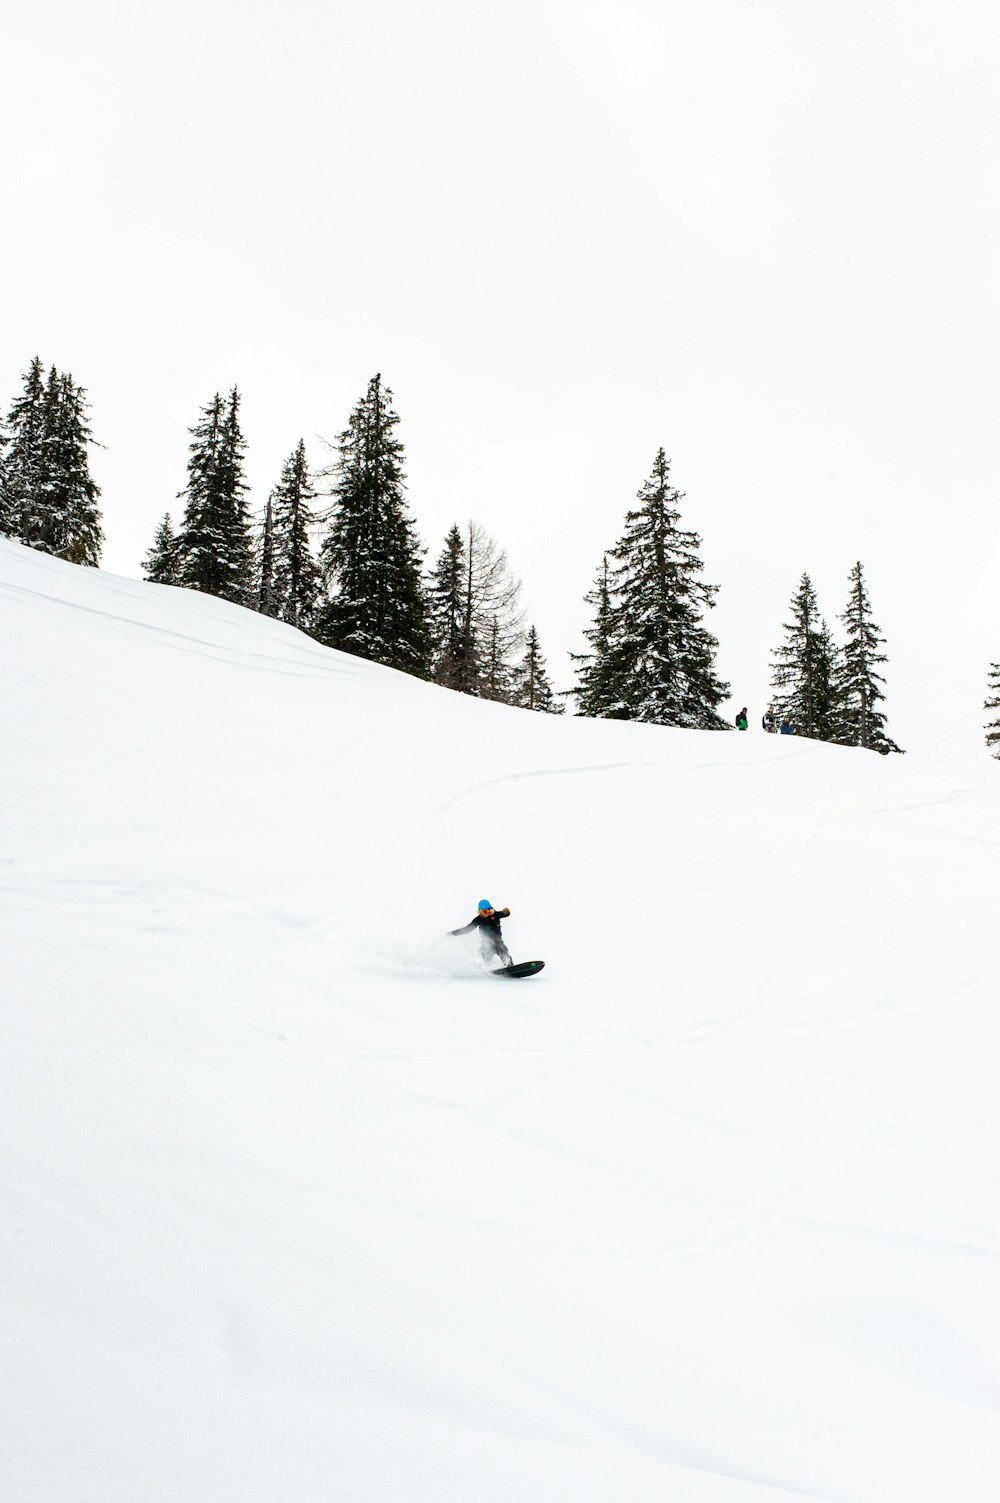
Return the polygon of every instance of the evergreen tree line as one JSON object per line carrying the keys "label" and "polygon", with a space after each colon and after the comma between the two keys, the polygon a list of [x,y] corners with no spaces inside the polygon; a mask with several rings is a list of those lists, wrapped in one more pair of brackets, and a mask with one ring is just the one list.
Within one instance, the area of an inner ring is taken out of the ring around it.
{"label": "evergreen tree line", "polygon": [[503,550],[477,523],[449,529],[439,561],[429,573],[405,496],[404,452],[391,392],[376,374],[334,444],[334,463],[316,472],[310,468],[302,438],[287,458],[256,530],[247,503],[238,391],[215,395],[192,430],[182,517],[176,529],[168,512],[161,521],[144,567],[150,581],[201,590],[252,608],[304,630],[327,645],[476,696],[550,713],[563,712],[551,686],[535,627],[525,630],[519,583],[512,575]]}
{"label": "evergreen tree line", "polygon": [[[587,601],[594,615],[587,636],[591,651],[577,657],[579,709],[584,715],[707,729],[728,728],[718,712],[730,689],[716,674],[717,642],[704,623],[718,590],[701,579],[700,537],[682,525],[680,510],[683,495],[672,486],[665,452],[660,448],[616,547],[606,553]],[[772,656],[773,710],[800,735],[885,753],[901,751],[884,729],[884,639],[873,617],[860,561],[851,572],[848,604],[841,618],[847,634],[839,645],[819,611],[810,577],[804,574],[791,603],[791,621],[784,627],[785,641]]]}
{"label": "evergreen tree line", "polygon": [[[284,463],[258,525],[249,510],[239,391],[214,395],[193,427],[179,525],[165,513],[144,564],[147,580],[209,592],[308,631],[323,643],[474,696],[550,713],[562,713],[534,626],[526,627],[519,586],[500,545],[476,522],[451,527],[429,572],[405,496],[404,451],[390,389],[375,374],[336,441],[331,465],[312,471],[301,438]],[[704,729],[728,729],[718,710],[730,692],[716,672],[717,641],[704,622],[719,590],[702,579],[701,537],[681,523],[682,494],[671,484],[669,460],[660,448],[615,546],[606,552],[586,601],[592,612],[587,651],[574,656],[577,683],[571,694],[581,715]],[[35,358],[0,430],[0,533],[70,561],[98,566],[103,539],[98,489],[90,474],[86,392],[72,378]],[[802,575],[772,668],[773,708],[802,735],[886,753],[901,751],[885,731],[883,666],[887,660],[859,561],[851,572],[843,642],[838,643],[819,610],[810,578]],[[992,664],[989,677],[987,743],[1000,758],[1000,664]]]}

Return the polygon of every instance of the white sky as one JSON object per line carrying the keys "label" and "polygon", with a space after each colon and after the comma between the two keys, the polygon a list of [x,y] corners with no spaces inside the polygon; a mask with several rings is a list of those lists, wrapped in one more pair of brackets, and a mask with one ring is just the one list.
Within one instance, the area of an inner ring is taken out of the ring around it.
{"label": "white sky", "polygon": [[158,520],[184,484],[189,428],[214,390],[241,387],[253,505],[260,507],[300,434],[317,465],[376,369],[394,390],[408,456],[409,500],[433,555],[451,521],[477,516],[506,547],[559,687],[572,682],[566,652],[580,645],[584,593],[662,443],[685,499],[683,521],[703,533],[707,580],[719,584],[720,670],[758,725],[774,648],[798,577],[808,569],[830,620],[845,608],[848,570],[860,556],[889,649],[889,732],[907,748],[967,754],[981,748],[987,664],[1000,657],[1000,551],[994,445],[998,397],[998,192],[1000,5],[899,0],[508,0],[375,0],[366,4],[185,0],[155,9],[122,0],[54,1],[7,12],[3,21],[0,400],[6,409],[33,354],[70,371],[89,389],[107,536],[105,567],[136,575]]}

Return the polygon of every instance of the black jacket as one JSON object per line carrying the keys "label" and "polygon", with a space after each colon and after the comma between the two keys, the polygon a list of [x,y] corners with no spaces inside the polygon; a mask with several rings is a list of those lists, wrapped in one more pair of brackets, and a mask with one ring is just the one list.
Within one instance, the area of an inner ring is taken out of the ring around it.
{"label": "black jacket", "polygon": [[483,929],[498,940],[502,937],[501,928],[501,918],[509,916],[510,912],[508,907],[490,914],[477,913],[473,920],[467,925],[453,931],[450,931],[452,935],[460,935],[468,933],[477,928]]}

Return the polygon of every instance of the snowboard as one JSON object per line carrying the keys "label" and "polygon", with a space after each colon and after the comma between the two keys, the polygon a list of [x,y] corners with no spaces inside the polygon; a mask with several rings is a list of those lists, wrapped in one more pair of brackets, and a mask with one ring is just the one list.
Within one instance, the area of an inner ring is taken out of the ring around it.
{"label": "snowboard", "polygon": [[515,979],[537,974],[545,965],[544,961],[535,960],[518,963],[492,970],[493,975]]}

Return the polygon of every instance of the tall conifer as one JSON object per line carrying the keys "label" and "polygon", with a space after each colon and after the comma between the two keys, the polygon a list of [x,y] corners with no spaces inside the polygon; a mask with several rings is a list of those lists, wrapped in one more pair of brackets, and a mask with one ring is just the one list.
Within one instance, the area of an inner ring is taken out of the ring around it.
{"label": "tall conifer", "polygon": [[988,695],[984,708],[995,717],[986,725],[986,743],[995,758],[1000,758],[1000,662],[990,665],[988,684]]}
{"label": "tall conifer", "polygon": [[651,474],[638,493],[639,506],[626,514],[624,533],[612,554],[611,578],[594,591],[598,612],[590,636],[596,651],[584,656],[580,678],[579,703],[601,706],[603,716],[665,725],[707,729],[727,728],[717,709],[728,693],[728,685],[719,680],[714,666],[718,642],[702,622],[703,613],[714,605],[717,588],[701,581],[700,535],[681,527],[678,504],[684,497],[670,484],[669,463],[662,447],[655,457]]}
{"label": "tall conifer", "polygon": [[779,718],[791,720],[797,734],[828,741],[840,740],[842,732],[842,708],[839,684],[841,656],[826,621],[820,618],[815,591],[808,573],[804,573],[791,601],[791,620],[784,626],[785,642],[772,655],[771,697]]}
{"label": "tall conifer", "polygon": [[484,636],[478,691],[482,698],[504,703],[510,703],[513,679],[513,666],[503,638],[499,619],[495,615],[488,622]]}
{"label": "tall conifer", "polygon": [[312,552],[310,529],[315,526],[317,519],[312,509],[315,493],[307,461],[304,441],[300,439],[295,449],[285,462],[278,483],[272,493],[273,513],[273,551],[275,616],[289,624],[307,631],[311,628],[320,592],[321,572]]}
{"label": "tall conifer", "polygon": [[319,614],[317,634],[331,646],[423,677],[430,668],[430,640],[425,593],[421,570],[422,554],[404,496],[403,445],[394,433],[400,419],[392,406],[392,394],[376,373],[338,440],[338,458],[333,468],[335,505],[330,526],[320,552],[324,579],[330,598]]}
{"label": "tall conifer", "polygon": [[583,632],[590,645],[590,652],[570,655],[577,666],[578,683],[575,693],[579,714],[589,718],[616,718],[625,709],[627,667],[616,654],[614,623],[615,618],[609,561],[606,553],[592,588],[583,600],[593,611],[592,625]]}
{"label": "tall conifer", "polygon": [[446,535],[443,547],[429,578],[428,595],[432,653],[431,676],[435,682],[456,690],[468,692],[476,676],[472,664],[474,649],[469,630],[469,612],[466,607],[466,546],[461,529],[455,523]]}
{"label": "tall conifer", "polygon": [[884,700],[884,677],[876,670],[888,660],[881,648],[886,644],[873,618],[860,560],[851,571],[848,606],[841,618],[847,630],[840,676],[842,738],[845,744],[863,747],[885,754],[902,751],[885,733],[886,716],[878,707]]}
{"label": "tall conifer", "polygon": [[13,402],[9,412],[7,441],[0,471],[0,532],[26,541],[29,517],[41,489],[45,394],[44,370],[40,358],[34,357],[24,377],[23,391]]}
{"label": "tall conifer", "polygon": [[44,409],[43,450],[43,476],[38,506],[33,510],[28,541],[53,555],[80,564],[98,567],[103,541],[101,514],[97,504],[100,491],[90,474],[88,446],[92,434],[86,420],[86,393],[67,373],[58,373],[53,366],[47,382]]}
{"label": "tall conifer", "polygon": [[22,396],[14,401],[9,418],[11,433],[0,471],[0,523],[7,534],[17,536],[34,548],[71,561],[96,567],[99,562],[103,538],[98,500],[100,492],[89,471],[89,446],[92,436],[87,420],[86,393],[68,373],[61,373],[53,366],[44,382],[41,362],[36,358],[29,367]]}
{"label": "tall conifer", "polygon": [[248,488],[242,471],[246,444],[239,423],[239,392],[234,386],[227,401],[218,392],[202,410],[201,420],[192,428],[187,485],[180,495],[186,504],[178,545],[181,582],[188,587],[245,605],[253,604],[254,569],[249,516],[245,495]]}
{"label": "tall conifer", "polygon": [[841,686],[843,655],[826,620],[821,618],[816,647],[816,732],[819,739],[836,743],[845,740],[843,696]]}

